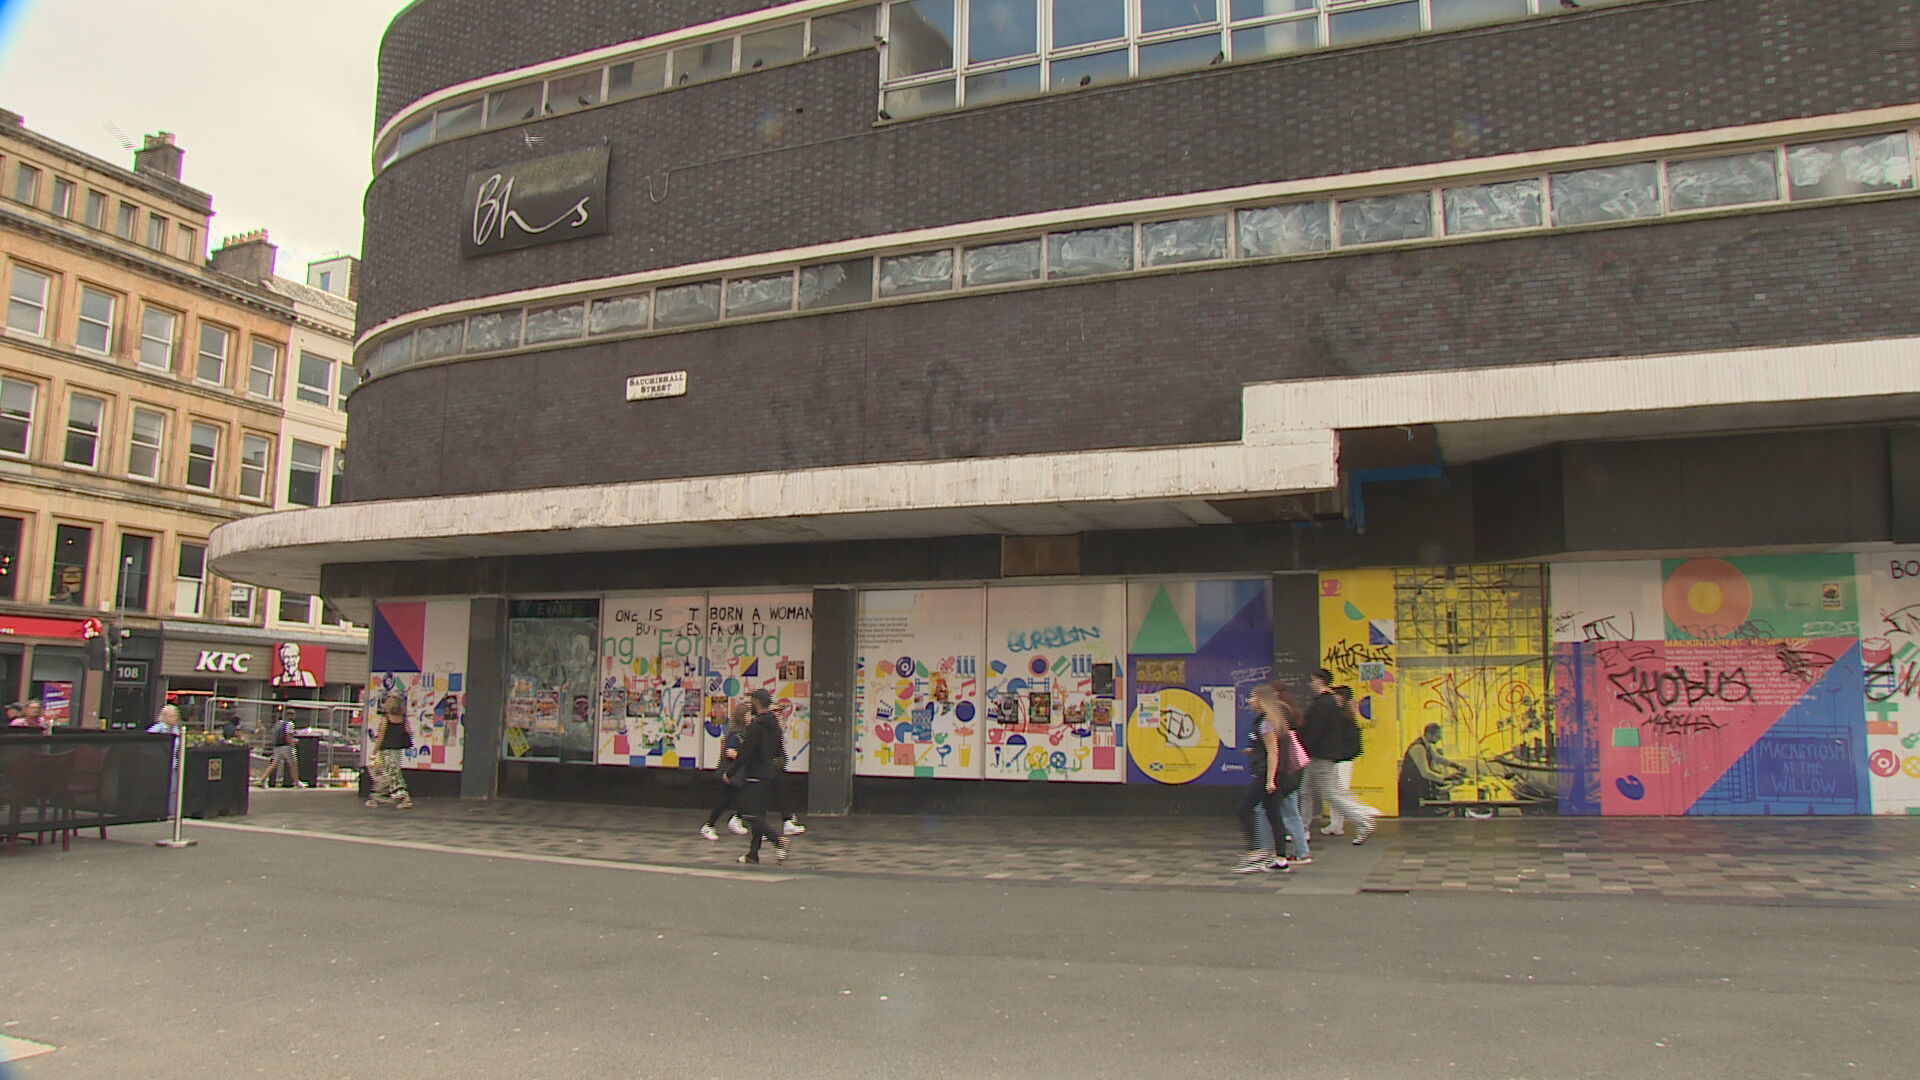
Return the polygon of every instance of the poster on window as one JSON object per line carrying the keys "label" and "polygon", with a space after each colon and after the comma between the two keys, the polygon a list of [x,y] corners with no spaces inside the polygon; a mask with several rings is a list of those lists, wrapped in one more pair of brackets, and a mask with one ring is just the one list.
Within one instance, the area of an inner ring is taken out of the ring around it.
{"label": "poster on window", "polygon": [[465,676],[470,608],[468,601],[377,602],[370,646],[370,674],[367,703],[369,718],[391,694],[403,695],[414,746],[406,752],[405,768],[459,772],[463,766],[463,722],[465,714]]}
{"label": "poster on window", "polygon": [[600,677],[595,760],[598,764],[690,769],[700,767],[703,732],[705,598],[704,594],[663,596],[611,596],[603,604],[601,620]]}
{"label": "poster on window", "polygon": [[1250,776],[1247,752],[1255,712],[1247,700],[1254,687],[1272,678],[1273,639],[1268,580],[1229,580],[1141,582],[1128,585],[1129,725],[1126,734],[1130,781],[1172,785],[1245,783]]}
{"label": "poster on window", "polygon": [[805,592],[769,594],[708,594],[705,626],[706,693],[702,766],[712,768],[718,764],[728,704],[755,689],[766,689],[786,714],[783,723],[790,772],[808,772],[811,728],[812,593]]}
{"label": "poster on window", "polygon": [[980,671],[986,596],[985,589],[924,589],[862,592],[859,599],[855,775],[976,779],[984,776],[983,684]]}
{"label": "poster on window", "polygon": [[1126,779],[1125,724],[1118,702],[1125,702],[1124,639],[1126,628],[1125,586],[1113,584],[1006,587],[987,589],[984,775],[990,779],[1119,783]]}
{"label": "poster on window", "polygon": [[600,620],[598,599],[515,600],[509,603],[506,719],[504,747],[506,757],[587,762],[594,760],[594,699],[597,686]]}

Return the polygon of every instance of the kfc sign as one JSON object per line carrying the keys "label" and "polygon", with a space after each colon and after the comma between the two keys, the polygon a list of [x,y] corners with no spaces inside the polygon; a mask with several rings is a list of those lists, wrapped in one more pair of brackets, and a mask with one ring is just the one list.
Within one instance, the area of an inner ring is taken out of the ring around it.
{"label": "kfc sign", "polygon": [[252,657],[251,653],[208,650],[201,650],[194,666],[194,671],[243,674],[248,673]]}
{"label": "kfc sign", "polygon": [[277,646],[273,655],[273,672],[269,683],[274,687],[317,688],[325,685],[326,647],[316,645],[303,645],[297,642],[283,642]]}

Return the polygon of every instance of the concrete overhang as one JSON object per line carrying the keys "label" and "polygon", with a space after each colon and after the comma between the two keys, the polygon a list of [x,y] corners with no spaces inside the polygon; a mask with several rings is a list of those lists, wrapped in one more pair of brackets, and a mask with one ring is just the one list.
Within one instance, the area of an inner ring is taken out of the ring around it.
{"label": "concrete overhang", "polygon": [[213,568],[230,579],[299,592],[317,592],[324,565],[985,534],[1038,535],[1228,523],[1233,503],[1338,489],[1342,431],[1431,427],[1442,458],[1453,464],[1558,443],[1920,419],[1920,337],[1874,341],[1253,384],[1243,388],[1243,438],[1233,443],[880,464],[354,503],[260,515],[220,526],[209,540]]}

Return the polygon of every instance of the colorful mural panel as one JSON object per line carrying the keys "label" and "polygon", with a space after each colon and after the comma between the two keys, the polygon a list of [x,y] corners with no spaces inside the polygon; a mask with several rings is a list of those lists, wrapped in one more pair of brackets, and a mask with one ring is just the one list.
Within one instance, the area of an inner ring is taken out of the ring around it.
{"label": "colorful mural panel", "polygon": [[1122,783],[1126,777],[1124,719],[1117,714],[1117,703],[1125,701],[1126,592],[1122,584],[1008,587],[987,589],[985,777],[993,779]]}
{"label": "colorful mural panel", "polygon": [[792,708],[783,722],[790,772],[808,772],[811,738],[812,593],[808,592],[764,594],[708,594],[705,627],[706,684],[705,735],[702,752],[703,767],[714,768],[718,764],[728,702],[755,689],[768,689],[777,705],[784,703]]}
{"label": "colorful mural panel", "polygon": [[[1563,792],[1563,812],[1610,815],[1749,814],[1859,814],[1870,810],[1857,580],[1851,554],[1666,560],[1658,568],[1663,636],[1631,638],[1594,634],[1556,644],[1556,720],[1568,782]],[[1648,585],[1642,576],[1616,602],[1632,606]],[[1554,568],[1556,605],[1562,607],[1561,568]]]}
{"label": "colorful mural panel", "polygon": [[595,761],[600,764],[693,769],[701,764],[705,683],[703,669],[706,596],[695,595],[608,597],[601,613],[600,676]]}
{"label": "colorful mural panel", "polygon": [[[1398,813],[1398,776],[1401,746],[1399,656],[1393,570],[1381,568],[1322,573],[1320,577],[1319,621],[1322,646],[1320,666],[1327,668],[1338,684],[1351,686],[1362,729],[1363,753],[1354,763],[1351,788],[1362,800],[1388,814]],[[1295,688],[1305,703],[1306,687]]]}
{"label": "colorful mural panel", "polygon": [[1127,590],[1129,625],[1127,724],[1128,781],[1168,784],[1244,784],[1249,775],[1248,746],[1254,711],[1246,700],[1253,687],[1272,678],[1273,648],[1269,581],[1263,580],[1134,583]]}
{"label": "colorful mural panel", "polygon": [[863,592],[859,598],[855,767],[856,775],[980,779],[984,774],[984,704],[980,654],[985,632],[986,589],[926,589]]}
{"label": "colorful mural panel", "polygon": [[1877,813],[1920,814],[1920,546],[1858,555],[1863,584],[1861,644],[1866,739],[1873,809]]}
{"label": "colorful mural panel", "polygon": [[379,705],[389,694],[404,693],[415,746],[406,753],[406,768],[457,772],[462,769],[465,683],[470,607],[468,601],[438,600],[376,603],[370,645],[369,705]]}
{"label": "colorful mural panel", "polygon": [[1561,782],[1549,696],[1545,571],[1537,563],[1400,569],[1394,573],[1395,611],[1399,637],[1401,747],[1397,780],[1399,812],[1402,816],[1518,810],[1524,813],[1557,812]]}

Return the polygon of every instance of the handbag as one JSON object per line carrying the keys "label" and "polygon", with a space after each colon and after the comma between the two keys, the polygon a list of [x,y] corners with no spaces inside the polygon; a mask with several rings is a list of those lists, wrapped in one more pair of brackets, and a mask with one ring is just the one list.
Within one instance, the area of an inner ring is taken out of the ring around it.
{"label": "handbag", "polygon": [[1294,730],[1290,727],[1285,730],[1284,757],[1284,772],[1289,773],[1300,771],[1306,767],[1308,757]]}

